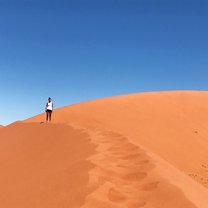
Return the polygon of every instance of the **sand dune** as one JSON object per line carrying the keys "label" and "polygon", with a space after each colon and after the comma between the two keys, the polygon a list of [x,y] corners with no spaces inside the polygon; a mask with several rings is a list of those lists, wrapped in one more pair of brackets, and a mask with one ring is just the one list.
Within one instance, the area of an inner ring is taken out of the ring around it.
{"label": "sand dune", "polygon": [[208,165],[207,161],[208,153],[208,130],[207,126],[208,120],[208,92],[182,91],[171,92],[141,93],[95,100],[58,109],[53,112],[53,124],[44,124],[44,114],[39,115],[22,122],[18,122],[4,128],[0,131],[0,169],[0,206],[5,208],[22,207],[40,207],[101,208],[137,208],[141,207],[148,208],[204,208],[208,207]]}
{"label": "sand dune", "polygon": [[86,160],[94,151],[94,146],[89,143],[89,138],[87,134],[81,131],[73,129],[72,127],[62,124],[42,125],[34,123],[26,124],[16,123],[4,128],[0,133],[0,188],[0,207],[5,208],[22,208],[26,207],[43,208],[74,207],[80,207],[84,202],[85,196],[91,192],[90,188],[87,186],[88,182],[88,171],[94,167],[94,166],[91,162]]}

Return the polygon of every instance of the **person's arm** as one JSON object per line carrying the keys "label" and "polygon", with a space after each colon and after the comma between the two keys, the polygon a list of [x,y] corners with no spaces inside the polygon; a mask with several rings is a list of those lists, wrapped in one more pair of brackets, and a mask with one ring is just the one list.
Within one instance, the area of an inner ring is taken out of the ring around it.
{"label": "person's arm", "polygon": [[48,104],[49,103],[46,103],[45,112],[47,110]]}

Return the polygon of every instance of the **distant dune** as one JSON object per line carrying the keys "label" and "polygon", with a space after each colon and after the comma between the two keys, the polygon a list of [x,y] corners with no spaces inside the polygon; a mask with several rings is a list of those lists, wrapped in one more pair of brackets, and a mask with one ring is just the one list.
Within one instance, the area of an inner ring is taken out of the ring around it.
{"label": "distant dune", "polygon": [[148,208],[208,208],[208,202],[208,99],[208,92],[199,91],[172,91],[168,92],[142,93],[112,97],[77,104],[55,110],[53,114],[53,121],[50,125],[43,123],[45,118],[43,114],[36,116],[25,121],[12,124],[0,130],[0,185],[0,206],[6,208],[24,208],[28,207],[49,208],[67,207],[74,208],[137,208],[141,207]]}

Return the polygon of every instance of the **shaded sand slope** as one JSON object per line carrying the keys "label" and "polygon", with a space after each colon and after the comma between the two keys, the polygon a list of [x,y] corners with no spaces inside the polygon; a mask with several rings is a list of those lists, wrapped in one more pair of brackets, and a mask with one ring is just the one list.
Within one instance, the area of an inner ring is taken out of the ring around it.
{"label": "shaded sand slope", "polygon": [[89,178],[88,171],[94,167],[87,159],[94,151],[94,146],[90,144],[88,135],[82,131],[73,129],[72,127],[61,124],[53,124],[49,125],[32,123],[28,124],[23,124],[19,122],[2,129],[0,132],[0,207],[5,208],[57,208],[61,207],[65,208],[72,207],[70,208],[80,207],[84,202],[85,196],[89,194],[92,190],[87,186]]}
{"label": "shaded sand slope", "polygon": [[[53,120],[56,123],[65,123],[85,129],[91,136],[91,141],[97,145],[97,153],[91,158],[91,162],[96,166],[90,171],[90,178],[89,185],[93,187],[94,191],[87,196],[84,207],[158,207],[197,207],[204,208],[208,207],[208,193],[206,188],[208,180],[208,165],[207,161],[208,155],[208,132],[207,128],[208,120],[208,92],[178,91],[174,92],[143,93],[113,97],[73,105],[59,109],[54,111]],[[27,122],[42,122],[44,119],[44,115],[39,115],[26,121]],[[134,150],[128,148],[129,144]]]}

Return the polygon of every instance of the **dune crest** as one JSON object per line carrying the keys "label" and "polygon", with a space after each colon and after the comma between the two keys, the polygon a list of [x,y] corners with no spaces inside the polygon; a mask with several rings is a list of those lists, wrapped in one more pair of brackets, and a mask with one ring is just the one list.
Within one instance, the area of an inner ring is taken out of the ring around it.
{"label": "dune crest", "polygon": [[208,92],[176,91],[178,92],[143,93],[113,97],[73,105],[55,110],[53,114],[53,123],[49,124],[44,123],[45,114],[38,115],[23,122],[16,122],[0,130],[0,206],[6,208],[46,207],[97,208],[136,208],[140,207],[149,208],[197,208],[206,208],[208,203],[208,193],[207,189],[208,175],[208,165],[206,159],[208,155],[208,131],[206,127],[208,111]]}
{"label": "dune crest", "polygon": [[[208,184],[208,164],[206,159],[208,156],[208,131],[207,127],[208,121],[208,92],[204,91],[172,91],[168,92],[142,93],[112,97],[76,104],[55,110],[53,117],[54,123],[62,123],[69,124],[76,127],[85,129],[90,134],[97,132],[102,135],[106,135],[106,132],[113,132],[121,137],[111,135],[105,136],[106,140],[102,141],[99,136],[91,136],[91,141],[97,145],[101,152],[90,159],[95,164],[95,168],[89,172],[90,180],[89,184],[96,186],[96,180],[106,183],[102,186],[98,186],[86,199],[86,208],[90,203],[90,206],[111,207],[121,206],[126,207],[162,207],[162,204],[169,202],[164,207],[180,207],[180,203],[185,207],[195,207],[206,208],[208,203],[208,194],[207,190]],[[116,148],[115,141],[121,144],[124,140],[134,146],[133,150],[126,152],[128,148],[124,145],[125,150],[123,153],[121,145]],[[131,184],[137,183],[138,196],[125,193],[137,193],[134,189],[134,185],[129,185],[130,188],[123,188],[122,181],[127,181]],[[164,190],[170,190],[170,197],[177,196],[178,200],[172,201],[167,197],[159,198]],[[24,121],[27,122],[41,122],[44,118],[43,114]],[[134,160],[133,167],[136,169],[123,175],[120,172],[132,169],[126,165],[125,160],[130,165]],[[110,142],[110,154],[106,149]],[[140,200],[133,203],[134,197]],[[139,161],[140,156],[146,158]],[[103,163],[98,162],[100,156]],[[119,179],[112,179],[112,176]],[[101,168],[100,164],[105,164]],[[148,169],[149,165],[153,168]],[[143,196],[140,192],[145,193]],[[148,180],[143,184],[144,180]],[[113,163],[114,159],[116,164]]]}

